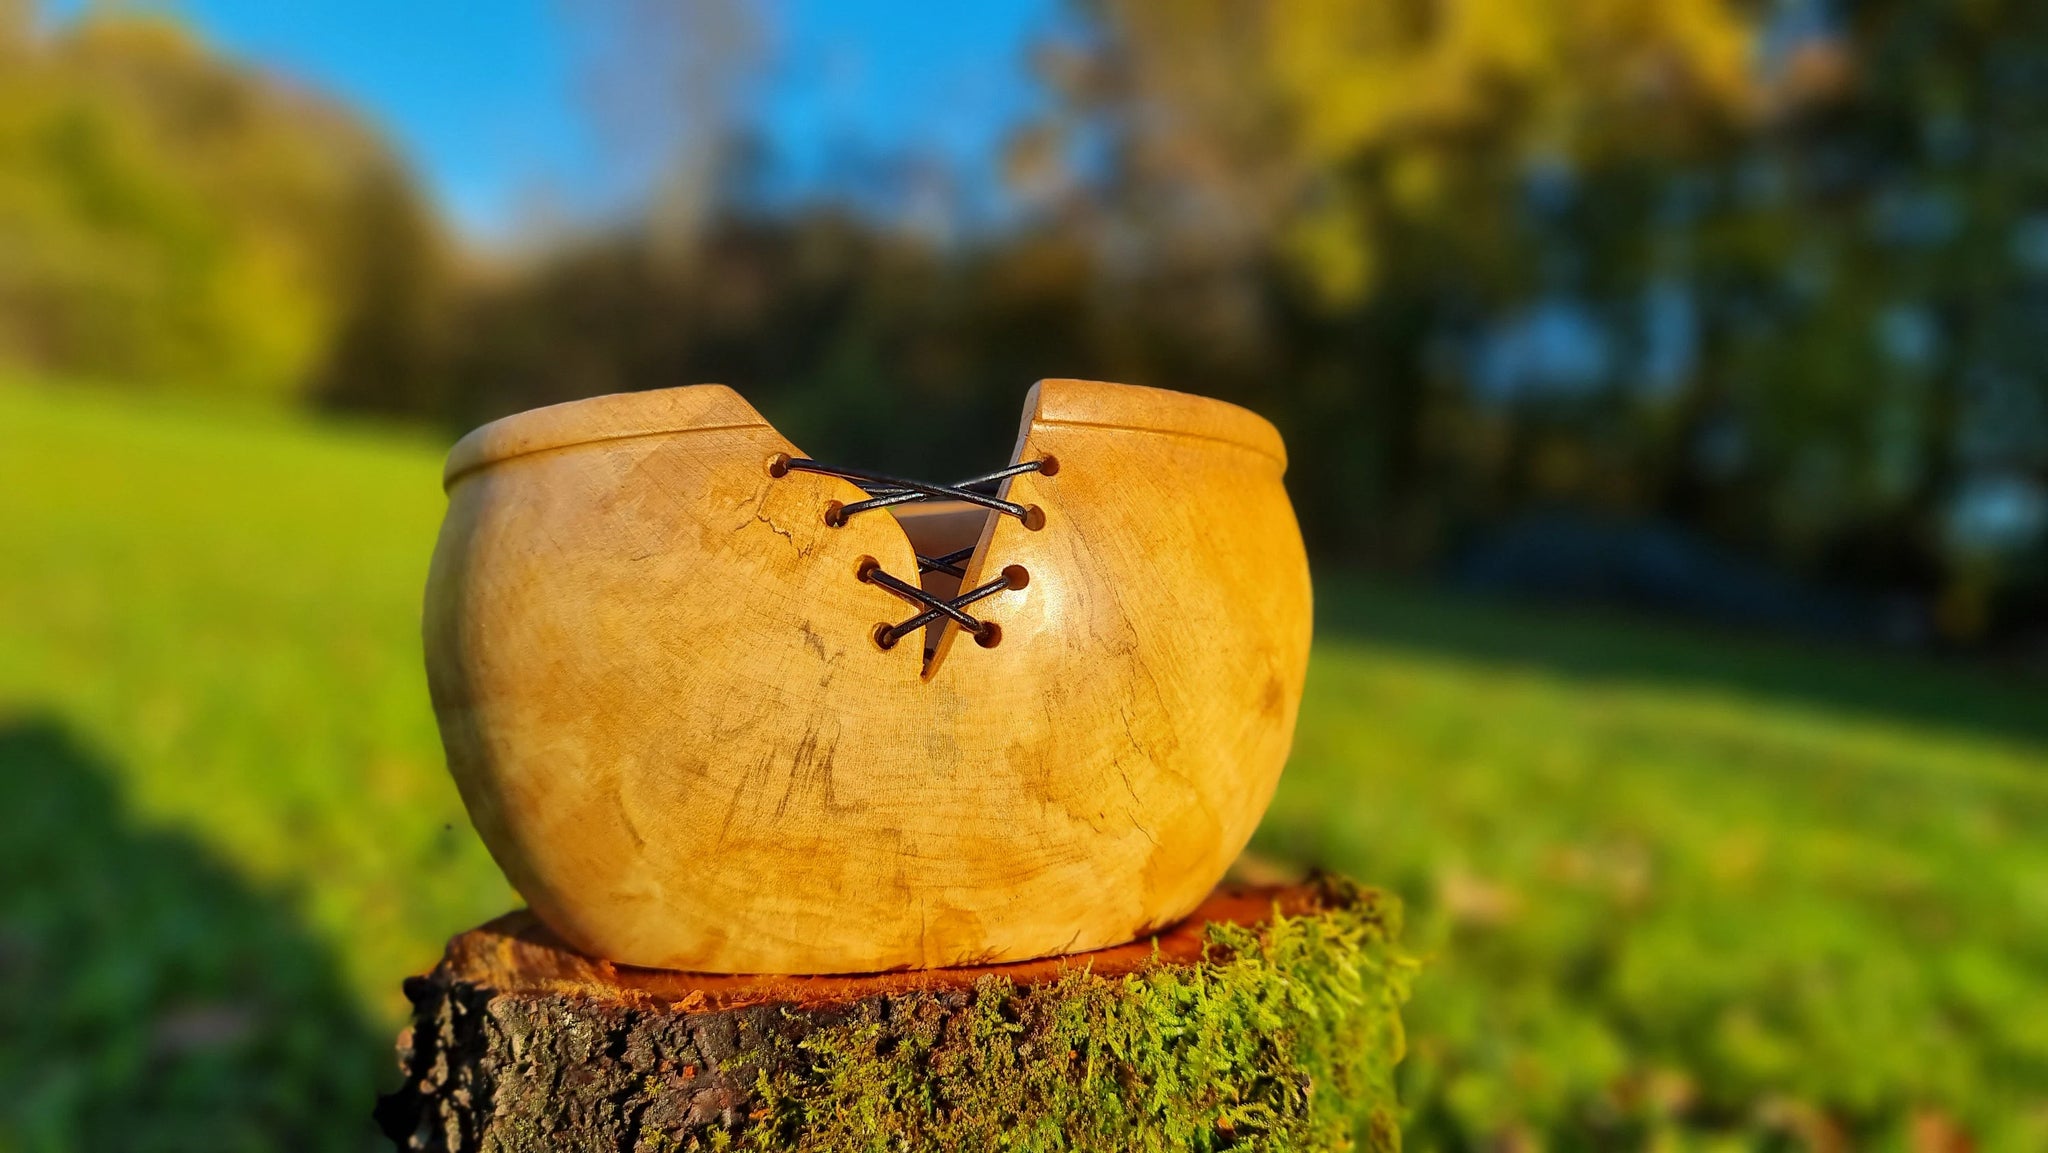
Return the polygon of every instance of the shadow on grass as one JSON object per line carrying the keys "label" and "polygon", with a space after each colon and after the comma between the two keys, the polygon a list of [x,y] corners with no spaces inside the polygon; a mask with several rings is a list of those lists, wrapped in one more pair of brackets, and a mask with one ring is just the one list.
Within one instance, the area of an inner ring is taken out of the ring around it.
{"label": "shadow on grass", "polygon": [[278,896],[257,891],[198,842],[177,832],[143,828],[125,811],[107,766],[54,720],[0,718],[0,1087],[0,1148],[26,1150],[361,1150],[377,1147],[368,1113],[390,1045],[359,1014],[330,957]]}
{"label": "shadow on grass", "polygon": [[2048,745],[2048,709],[2040,705],[2048,686],[2023,676],[2005,677],[1986,669],[1875,650],[1823,646],[1632,617],[1618,611],[1525,605],[1391,586],[1350,576],[1317,574],[1316,641],[1352,642],[1461,661],[1517,666],[1575,679],[1724,692],[1817,709],[1881,717],[1922,727],[1968,732],[2024,744]]}

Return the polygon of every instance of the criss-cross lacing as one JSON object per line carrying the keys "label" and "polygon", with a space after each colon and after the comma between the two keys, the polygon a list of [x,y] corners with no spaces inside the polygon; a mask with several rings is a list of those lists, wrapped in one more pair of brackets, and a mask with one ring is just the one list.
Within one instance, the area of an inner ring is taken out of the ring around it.
{"label": "criss-cross lacing", "polygon": [[[1025,462],[951,484],[923,482],[865,470],[828,465],[812,460],[779,454],[770,461],[769,473],[777,478],[795,470],[840,478],[860,486],[869,498],[848,504],[833,502],[824,511],[825,523],[838,528],[856,514],[903,504],[934,500],[956,500],[1016,518],[1033,531],[1044,525],[1044,513],[1038,508],[1001,499],[994,494],[1001,481],[1030,471],[1052,476],[1058,465],[1051,457]],[[999,628],[964,611],[969,606],[1001,591],[1024,588],[1029,575],[1021,565],[1009,565],[994,579],[949,599],[934,596],[917,585],[888,573],[870,559],[859,567],[857,579],[879,586],[924,610],[899,624],[877,624],[874,638],[883,650],[944,616],[954,621],[988,648],[1000,639]],[[973,545],[938,556],[915,555],[919,573],[942,572],[964,579],[965,571],[958,563],[972,557]]]}

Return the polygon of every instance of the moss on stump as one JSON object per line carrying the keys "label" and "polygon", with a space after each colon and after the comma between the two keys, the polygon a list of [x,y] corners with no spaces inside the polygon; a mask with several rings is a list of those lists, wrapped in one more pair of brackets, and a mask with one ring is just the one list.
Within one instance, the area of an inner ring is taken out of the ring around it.
{"label": "moss on stump", "polygon": [[1182,925],[1130,946],[1024,964],[848,977],[720,977],[629,969],[579,957],[524,914],[514,914],[456,938],[435,973],[406,983],[416,1016],[399,1046],[406,1084],[379,1104],[378,1119],[402,1149],[443,1151],[870,1150],[1396,1150],[1399,1141],[1391,1073],[1404,1044],[1398,1015],[1411,965],[1397,953],[1398,906],[1389,897],[1329,879],[1283,888],[1224,886]]}

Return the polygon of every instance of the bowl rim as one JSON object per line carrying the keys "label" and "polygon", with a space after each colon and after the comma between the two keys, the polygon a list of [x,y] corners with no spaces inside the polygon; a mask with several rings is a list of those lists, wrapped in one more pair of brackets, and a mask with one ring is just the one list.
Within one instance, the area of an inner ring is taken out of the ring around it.
{"label": "bowl rim", "polygon": [[[709,383],[577,399],[515,413],[474,428],[451,448],[443,469],[445,491],[471,473],[520,456],[617,440],[684,433],[759,429],[780,437],[779,432],[735,390],[724,384]],[[1251,451],[1284,469],[1287,462],[1282,436],[1270,422],[1243,407],[1213,398],[1144,386],[1074,379],[1046,379],[1033,385],[1025,398],[1019,444],[1033,426],[1074,427],[1162,434],[1216,442]]]}

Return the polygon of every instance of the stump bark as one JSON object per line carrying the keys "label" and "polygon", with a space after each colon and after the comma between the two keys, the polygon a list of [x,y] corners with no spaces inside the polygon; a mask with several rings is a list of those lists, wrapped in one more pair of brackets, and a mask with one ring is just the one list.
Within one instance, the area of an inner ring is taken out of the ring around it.
{"label": "stump bark", "polygon": [[1398,905],[1382,894],[1327,877],[1291,887],[1222,886],[1192,917],[1155,937],[1096,952],[1018,964],[835,977],[712,976],[620,967],[575,954],[524,911],[455,937],[434,972],[405,983],[415,1014],[398,1047],[405,1084],[378,1104],[378,1121],[401,1149],[427,1151],[881,1150],[1398,1149],[1392,1070],[1403,1049],[1398,1012],[1411,966],[1397,951]]}

